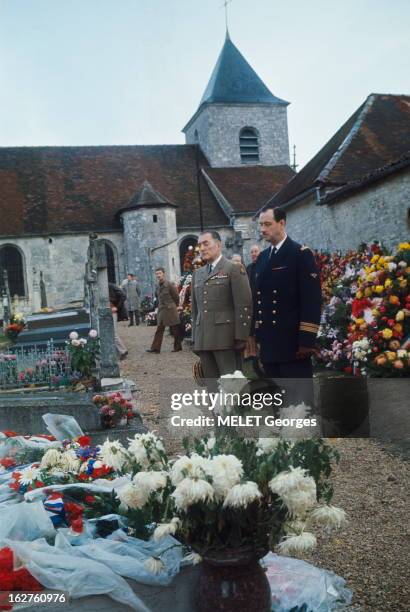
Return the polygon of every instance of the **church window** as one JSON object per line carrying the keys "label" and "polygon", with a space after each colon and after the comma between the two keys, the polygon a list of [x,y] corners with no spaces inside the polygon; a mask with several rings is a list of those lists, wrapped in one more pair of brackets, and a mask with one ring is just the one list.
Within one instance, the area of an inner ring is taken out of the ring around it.
{"label": "church window", "polygon": [[4,270],[7,271],[8,282],[10,294],[12,296],[16,295],[23,298],[26,294],[25,283],[25,274],[23,256],[20,250],[16,247],[12,245],[7,245],[0,247],[0,287],[3,288]]}
{"label": "church window", "polygon": [[105,248],[107,263],[107,270],[108,282],[115,284],[117,283],[116,264],[114,251],[112,246],[106,242],[105,244]]}
{"label": "church window", "polygon": [[157,223],[158,219],[157,215],[155,213],[153,216],[153,222],[156,223]]}
{"label": "church window", "polygon": [[247,127],[241,130],[239,138],[241,161],[244,164],[250,164],[255,163],[259,161],[259,143],[257,131],[253,128]]}

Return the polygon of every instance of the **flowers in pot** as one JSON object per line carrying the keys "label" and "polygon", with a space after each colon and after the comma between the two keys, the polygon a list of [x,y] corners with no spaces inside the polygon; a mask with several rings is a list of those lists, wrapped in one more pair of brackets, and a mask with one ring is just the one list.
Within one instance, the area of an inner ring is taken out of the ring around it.
{"label": "flowers in pot", "polygon": [[91,329],[88,334],[88,338],[81,338],[76,331],[72,331],[69,336],[69,340],[67,344],[71,360],[71,367],[73,371],[78,372],[85,378],[90,378],[96,365],[96,361],[99,355],[100,349],[99,339],[96,330]]}
{"label": "flowers in pot", "polygon": [[10,323],[6,326],[5,330],[5,334],[9,340],[14,341],[23,329],[26,323],[24,316],[20,313],[15,313],[11,318]]}
{"label": "flowers in pot", "polygon": [[126,425],[130,419],[134,417],[132,410],[133,404],[124,397],[122,393],[118,392],[113,392],[102,395],[96,395],[93,397],[93,401],[99,408],[100,415],[102,426],[105,428],[112,428],[119,425]]}

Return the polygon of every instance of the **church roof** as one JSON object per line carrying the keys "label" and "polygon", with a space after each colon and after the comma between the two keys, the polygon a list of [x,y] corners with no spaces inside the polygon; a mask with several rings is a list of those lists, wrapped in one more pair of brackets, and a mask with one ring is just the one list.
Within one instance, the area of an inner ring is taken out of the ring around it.
{"label": "church roof", "polygon": [[[227,33],[226,39],[206,88],[194,117],[203,105],[215,103],[238,104],[248,103],[252,104],[256,103],[278,105],[288,105],[288,102],[273,95],[231,40]],[[192,120],[184,127],[184,131]]]}
{"label": "church roof", "polygon": [[150,207],[169,206],[176,207],[176,205],[171,203],[167,198],[154,189],[150,183],[146,179],[143,184],[141,189],[134,194],[127,206],[124,210],[136,208],[141,207]]}
{"label": "church roof", "polygon": [[[208,229],[229,225],[229,218],[210,188],[206,179],[198,170],[202,168],[214,172],[202,152],[194,145],[145,145],[141,146],[46,147],[0,147],[0,236],[21,236],[40,235],[45,236],[64,233],[122,231],[118,212],[134,203],[150,204],[153,200],[175,204],[178,229],[200,227],[199,191],[201,196],[204,224]],[[271,183],[271,195],[279,188],[275,168],[265,169],[263,200],[258,194],[258,182],[262,180],[260,167],[253,167],[226,169],[218,176],[214,175],[216,182],[221,181],[222,189],[229,183],[229,199],[233,208],[241,209],[249,199],[249,184],[253,179],[255,186],[254,211],[269,197],[265,191]],[[148,181],[152,187],[144,186],[144,181]]]}
{"label": "church roof", "polygon": [[268,204],[287,206],[300,199],[308,192],[317,188],[326,189],[329,193],[353,184],[358,187],[364,180],[368,185],[369,177],[381,177],[380,170],[385,168],[401,170],[402,164],[395,163],[410,154],[410,95],[370,94],[366,100],[324,146],[285,187],[270,200]]}

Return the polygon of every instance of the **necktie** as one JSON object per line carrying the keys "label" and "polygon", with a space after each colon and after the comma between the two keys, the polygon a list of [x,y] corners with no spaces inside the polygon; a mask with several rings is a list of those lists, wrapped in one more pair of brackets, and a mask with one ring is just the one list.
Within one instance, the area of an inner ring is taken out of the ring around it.
{"label": "necktie", "polygon": [[271,246],[271,251],[270,258],[271,258],[276,254],[277,250],[277,249],[274,245],[272,248]]}
{"label": "necktie", "polygon": [[213,269],[213,265],[211,263],[209,264],[208,265],[208,274],[210,274],[211,273]]}

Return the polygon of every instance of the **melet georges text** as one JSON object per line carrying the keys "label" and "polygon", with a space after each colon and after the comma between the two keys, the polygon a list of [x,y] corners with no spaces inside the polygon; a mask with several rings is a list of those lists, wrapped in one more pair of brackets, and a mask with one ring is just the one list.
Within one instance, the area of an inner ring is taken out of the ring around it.
{"label": "melet georges text", "polygon": [[204,390],[196,390],[191,393],[172,393],[171,398],[171,409],[177,412],[184,408],[190,408],[195,407],[220,412],[219,414],[206,415],[202,414],[195,417],[185,417],[180,414],[172,414],[170,423],[175,427],[208,427],[221,426],[244,427],[258,427],[264,425],[270,427],[294,427],[298,429],[305,427],[317,427],[317,418],[293,418],[288,413],[284,419],[274,415],[250,414],[243,415],[233,414],[226,414],[234,409],[245,408],[257,411],[267,408],[283,408],[285,391],[273,393],[228,393],[221,391],[214,393]]}

